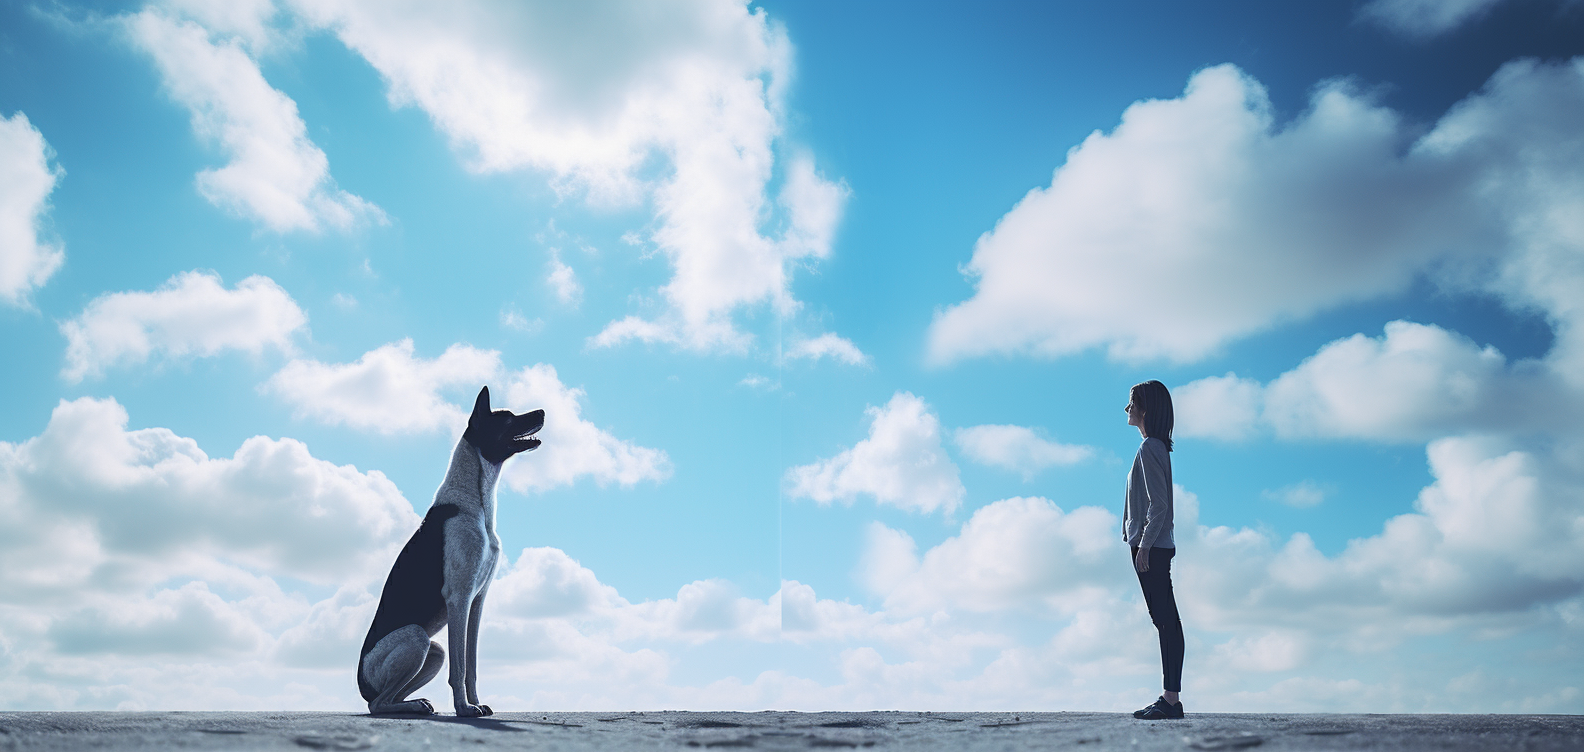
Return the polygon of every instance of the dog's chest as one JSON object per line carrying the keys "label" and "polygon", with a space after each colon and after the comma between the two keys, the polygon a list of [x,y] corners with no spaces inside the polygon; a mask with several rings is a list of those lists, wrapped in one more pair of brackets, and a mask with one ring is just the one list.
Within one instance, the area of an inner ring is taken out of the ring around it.
{"label": "dog's chest", "polygon": [[447,522],[445,534],[444,563],[446,586],[452,593],[470,596],[482,591],[491,578],[500,558],[502,547],[491,520],[475,515],[458,515]]}

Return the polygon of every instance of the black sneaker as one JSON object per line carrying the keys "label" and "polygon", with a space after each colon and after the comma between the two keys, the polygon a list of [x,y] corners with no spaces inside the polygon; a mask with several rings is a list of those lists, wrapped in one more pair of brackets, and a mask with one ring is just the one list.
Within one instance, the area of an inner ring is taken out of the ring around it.
{"label": "black sneaker", "polygon": [[1135,712],[1134,717],[1138,719],[1149,720],[1180,719],[1184,717],[1184,711],[1182,703],[1168,703],[1162,695],[1152,704]]}

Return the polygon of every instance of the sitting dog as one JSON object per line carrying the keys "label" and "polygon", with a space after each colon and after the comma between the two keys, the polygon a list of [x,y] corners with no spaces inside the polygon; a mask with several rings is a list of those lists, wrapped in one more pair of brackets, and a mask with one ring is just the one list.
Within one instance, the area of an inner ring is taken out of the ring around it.
{"label": "sitting dog", "polygon": [[476,654],[482,604],[500,556],[501,544],[495,530],[495,489],[503,463],[512,455],[538,448],[540,441],[531,437],[544,425],[544,410],[517,415],[507,410],[491,411],[488,386],[480,390],[465,433],[454,450],[447,473],[423,522],[399,554],[383,588],[377,611],[361,650],[357,677],[360,692],[372,714],[393,713],[434,714],[434,706],[425,699],[405,699],[436,676],[447,653],[432,637],[443,627],[447,628],[450,651],[449,681],[457,717],[490,716],[491,707],[479,703],[476,687]]}

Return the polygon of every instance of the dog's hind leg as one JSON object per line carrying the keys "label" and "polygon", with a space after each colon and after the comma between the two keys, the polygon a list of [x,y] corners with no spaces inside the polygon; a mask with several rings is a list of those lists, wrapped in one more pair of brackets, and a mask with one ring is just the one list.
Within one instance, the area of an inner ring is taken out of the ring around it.
{"label": "dog's hind leg", "polygon": [[439,644],[431,640],[422,626],[414,624],[393,631],[377,643],[363,660],[364,679],[379,693],[368,704],[370,714],[401,713],[434,714],[433,705],[425,699],[405,700],[408,696],[433,679],[439,673],[446,653]]}

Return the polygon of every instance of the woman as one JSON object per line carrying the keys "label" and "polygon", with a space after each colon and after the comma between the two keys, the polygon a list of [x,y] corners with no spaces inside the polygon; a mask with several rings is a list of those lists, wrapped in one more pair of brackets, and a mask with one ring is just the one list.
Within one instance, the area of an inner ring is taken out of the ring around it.
{"label": "woman", "polygon": [[1172,470],[1169,453],[1172,449],[1173,410],[1169,391],[1160,381],[1152,380],[1132,386],[1127,407],[1128,425],[1137,427],[1143,439],[1135,458],[1127,482],[1123,523],[1123,537],[1131,547],[1134,566],[1142,588],[1149,614],[1158,631],[1164,678],[1164,693],[1152,704],[1134,713],[1136,718],[1151,720],[1183,718],[1183,709],[1179,697],[1184,649],[1184,636],[1170,580],[1170,563],[1174,555]]}

